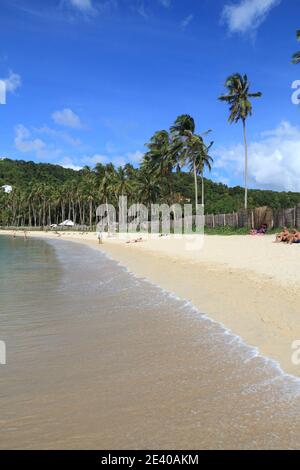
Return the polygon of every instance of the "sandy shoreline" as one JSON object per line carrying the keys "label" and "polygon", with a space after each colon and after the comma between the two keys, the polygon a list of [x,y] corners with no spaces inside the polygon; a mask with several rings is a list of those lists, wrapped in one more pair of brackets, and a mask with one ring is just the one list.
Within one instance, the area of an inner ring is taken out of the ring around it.
{"label": "sandy shoreline", "polygon": [[[185,250],[186,240],[169,237],[146,241],[136,244],[126,244],[124,240],[104,240],[104,244],[99,247],[95,234],[84,234],[65,232],[61,239],[85,244],[102,250],[137,275],[145,278],[182,298],[189,300],[202,312],[224,325],[250,345],[257,347],[262,354],[279,362],[284,371],[300,377],[300,367],[293,364],[291,358],[293,352],[292,343],[296,340],[300,340],[300,291],[298,285],[299,281],[300,251],[299,245],[289,246],[272,243],[274,236],[259,237],[241,236],[226,237],[218,236],[206,236],[203,249],[195,252]],[[30,232],[29,237],[50,238],[58,238],[53,232]],[[4,235],[12,232],[0,231]]]}

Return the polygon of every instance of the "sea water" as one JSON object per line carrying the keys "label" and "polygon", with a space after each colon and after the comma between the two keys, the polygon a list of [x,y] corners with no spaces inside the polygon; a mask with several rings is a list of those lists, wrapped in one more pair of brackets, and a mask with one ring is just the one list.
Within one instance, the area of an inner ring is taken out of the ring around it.
{"label": "sea water", "polygon": [[298,448],[300,444],[300,387],[298,379],[286,375],[272,362],[262,357],[254,350],[189,304],[132,275],[98,250],[62,240],[50,241],[16,239],[0,236],[0,340],[6,342],[6,365],[0,365],[0,449],[215,449]]}

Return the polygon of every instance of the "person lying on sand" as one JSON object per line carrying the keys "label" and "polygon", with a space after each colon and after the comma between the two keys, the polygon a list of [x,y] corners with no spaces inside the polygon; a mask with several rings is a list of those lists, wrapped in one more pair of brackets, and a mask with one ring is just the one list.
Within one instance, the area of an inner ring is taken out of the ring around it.
{"label": "person lying on sand", "polygon": [[279,243],[280,242],[287,242],[290,235],[290,233],[287,227],[284,227],[282,232],[276,234],[276,238],[275,242]]}
{"label": "person lying on sand", "polygon": [[143,242],[143,239],[142,238],[138,238],[138,239],[131,240],[126,242],[127,244],[136,243]]}
{"label": "person lying on sand", "polygon": [[250,235],[265,235],[268,229],[268,228],[267,224],[263,224],[259,229],[255,229],[250,231]]}

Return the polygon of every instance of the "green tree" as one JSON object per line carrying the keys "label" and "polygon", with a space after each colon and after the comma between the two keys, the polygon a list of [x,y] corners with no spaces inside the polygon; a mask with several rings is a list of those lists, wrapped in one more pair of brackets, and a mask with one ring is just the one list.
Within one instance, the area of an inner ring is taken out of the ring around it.
{"label": "green tree", "polygon": [[227,88],[227,94],[219,96],[219,100],[229,103],[230,114],[228,119],[230,123],[238,123],[241,119],[243,126],[245,152],[245,210],[248,206],[248,150],[246,126],[246,121],[248,117],[252,115],[252,105],[249,99],[263,96],[261,92],[249,93],[250,84],[247,75],[242,76],[238,72],[228,77],[225,83],[225,87]]}
{"label": "green tree", "polygon": [[145,155],[142,164],[142,170],[158,178],[163,182],[163,180],[167,180],[169,202],[172,201],[174,191],[173,178],[173,171],[178,165],[178,153],[173,143],[172,138],[168,131],[162,130],[155,133],[148,144],[146,144],[148,150]]}
{"label": "green tree", "polygon": [[210,172],[213,161],[213,158],[209,154],[209,149],[212,147],[213,143],[212,141],[208,147],[204,142],[202,136],[195,134],[188,139],[187,144],[187,161],[189,165],[190,171],[194,174],[195,194],[195,207],[198,208],[198,180],[197,176],[200,175],[201,179],[201,203],[204,209],[205,200],[204,197],[204,172],[205,168],[208,168]]}
{"label": "green tree", "polygon": [[115,192],[115,176],[116,174],[115,169],[113,164],[110,164],[106,165],[103,177],[101,181],[100,188],[100,195],[104,200],[106,205],[106,209],[108,221],[108,225],[110,225],[109,214],[108,201],[112,202],[111,201]]}
{"label": "green tree", "polygon": [[[206,167],[211,171],[211,165],[213,161],[212,157],[210,157],[208,152],[213,143],[208,146],[205,144],[202,136],[195,133],[196,127],[194,119],[189,115],[186,114],[178,116],[174,124],[171,128],[171,131],[173,136],[174,148],[177,153],[179,162],[181,162],[181,166],[185,166],[187,163],[194,176],[195,204],[196,210],[198,206],[198,175],[201,175],[202,187],[202,204],[204,207],[204,171]],[[207,134],[212,131],[208,131],[203,134]]]}
{"label": "green tree", "polygon": [[116,172],[115,175],[115,179],[114,188],[117,196],[125,196],[125,195],[129,197],[132,193],[133,188],[128,176],[128,174],[125,168],[119,167]]}
{"label": "green tree", "polygon": [[138,200],[143,203],[149,208],[151,204],[153,204],[157,202],[161,196],[162,190],[161,186],[158,180],[154,176],[150,174],[146,171],[140,171],[139,176],[137,182],[137,190]]}

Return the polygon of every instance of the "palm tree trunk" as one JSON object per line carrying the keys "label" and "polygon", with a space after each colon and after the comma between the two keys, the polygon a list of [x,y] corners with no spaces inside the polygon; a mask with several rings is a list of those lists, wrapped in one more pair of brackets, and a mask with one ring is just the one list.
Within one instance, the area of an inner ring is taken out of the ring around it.
{"label": "palm tree trunk", "polygon": [[28,203],[28,225],[30,228],[31,224],[31,209],[30,200]]}
{"label": "palm tree trunk", "polygon": [[93,200],[89,201],[89,219],[90,229],[92,226],[92,217],[93,205],[93,201],[91,201]]}
{"label": "palm tree trunk", "polygon": [[62,219],[62,223],[65,219],[65,203],[61,203],[61,207]]}
{"label": "palm tree trunk", "polygon": [[201,177],[202,193],[202,207],[204,208],[205,201],[204,192],[204,177],[203,172],[202,170]]}
{"label": "palm tree trunk", "polygon": [[195,190],[195,206],[197,212],[198,202],[198,190],[197,173],[196,164],[194,160],[194,174]]}
{"label": "palm tree trunk", "polygon": [[109,232],[110,226],[110,220],[109,213],[108,204],[108,200],[106,197],[106,209],[107,213],[108,229],[108,233],[111,233]]}
{"label": "palm tree trunk", "polygon": [[246,122],[244,118],[243,123],[244,140],[245,150],[245,209],[249,208],[248,207],[248,148],[247,141],[246,126]]}

